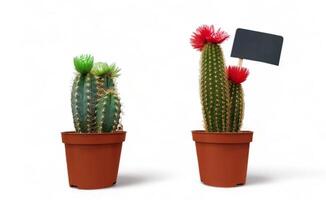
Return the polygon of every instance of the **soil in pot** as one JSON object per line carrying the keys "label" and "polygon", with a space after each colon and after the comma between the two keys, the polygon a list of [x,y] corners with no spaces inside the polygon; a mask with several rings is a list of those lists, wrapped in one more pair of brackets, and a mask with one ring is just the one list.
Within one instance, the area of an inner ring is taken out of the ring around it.
{"label": "soil in pot", "polygon": [[200,177],[201,181],[205,184],[213,186],[226,187],[231,187],[245,184],[246,180],[247,169],[249,149],[249,145],[252,140],[253,132],[249,131],[243,131],[235,133],[216,133],[201,131],[192,131],[193,139],[196,143],[196,148],[199,167]]}
{"label": "soil in pot", "polygon": [[70,187],[76,187],[80,189],[97,189],[111,186],[116,183],[119,165],[122,143],[125,139],[126,132],[122,131],[118,131],[113,133],[89,134],[83,134],[72,132],[62,132],[62,140],[65,145],[66,157],[69,181]]}

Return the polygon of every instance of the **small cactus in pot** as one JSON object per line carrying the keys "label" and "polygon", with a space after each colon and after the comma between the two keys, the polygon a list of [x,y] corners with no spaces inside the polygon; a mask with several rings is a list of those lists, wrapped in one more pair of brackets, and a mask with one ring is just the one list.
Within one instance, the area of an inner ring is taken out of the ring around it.
{"label": "small cactus in pot", "polygon": [[230,66],[226,67],[222,49],[220,44],[230,37],[226,32],[219,30],[215,30],[213,26],[204,25],[198,28],[193,34],[191,38],[191,45],[201,52],[200,71],[200,96],[205,130],[200,130],[192,131],[193,140],[196,142],[196,147],[200,176],[200,180],[204,183],[208,185],[224,187],[231,187],[244,184],[246,180],[246,174],[249,148],[249,144],[252,139],[252,131],[240,131],[244,112],[244,103],[242,83],[246,80],[249,72],[246,68],[239,66]]}
{"label": "small cactus in pot", "polygon": [[107,187],[114,185],[117,180],[122,145],[126,136],[126,132],[122,130],[120,115],[121,115],[121,105],[116,86],[116,79],[119,75],[120,69],[115,66],[115,64],[109,65],[103,62],[94,63],[94,58],[90,55],[82,55],[74,58],[74,65],[77,72],[73,82],[71,93],[71,106],[75,131],[62,132],[62,140],[65,145],[66,158],[69,181],[69,186],[81,189],[95,189]]}

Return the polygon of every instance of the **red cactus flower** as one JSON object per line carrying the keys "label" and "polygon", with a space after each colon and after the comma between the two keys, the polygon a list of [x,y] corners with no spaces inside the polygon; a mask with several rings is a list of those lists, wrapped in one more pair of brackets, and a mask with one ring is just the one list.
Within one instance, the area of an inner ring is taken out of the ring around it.
{"label": "red cactus flower", "polygon": [[227,66],[227,71],[228,79],[234,83],[239,84],[240,84],[245,81],[249,74],[249,70],[247,68],[236,66],[229,66],[228,68]]}
{"label": "red cactus flower", "polygon": [[191,40],[191,44],[194,48],[199,50],[200,51],[201,51],[206,43],[215,43],[219,44],[221,43],[229,37],[229,36],[226,32],[222,31],[219,28],[216,32],[213,25],[209,26],[207,25],[203,25],[196,29],[196,32],[194,32],[190,40]]}

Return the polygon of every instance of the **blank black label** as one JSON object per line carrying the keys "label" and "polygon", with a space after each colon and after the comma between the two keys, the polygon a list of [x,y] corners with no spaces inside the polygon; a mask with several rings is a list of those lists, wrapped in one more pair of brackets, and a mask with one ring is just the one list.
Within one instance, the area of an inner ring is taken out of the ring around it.
{"label": "blank black label", "polygon": [[232,49],[231,57],[234,57],[269,63],[275,65],[279,65],[279,63],[282,47],[283,41],[283,37],[281,36],[265,33],[238,28],[236,32]]}

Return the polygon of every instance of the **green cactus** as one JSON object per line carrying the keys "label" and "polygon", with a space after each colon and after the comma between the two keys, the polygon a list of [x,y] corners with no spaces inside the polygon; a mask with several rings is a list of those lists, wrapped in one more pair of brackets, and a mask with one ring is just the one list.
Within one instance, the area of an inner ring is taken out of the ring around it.
{"label": "green cactus", "polygon": [[207,43],[204,47],[202,51],[201,67],[200,88],[202,106],[204,118],[205,129],[210,132],[224,132],[228,131],[229,127],[230,108],[229,95],[229,86],[225,71],[225,67],[223,55],[222,50],[219,44]]}
{"label": "green cactus", "polygon": [[243,93],[241,83],[246,80],[249,73],[247,69],[240,66],[231,66],[225,68],[223,53],[220,44],[230,36],[219,28],[216,32],[213,26],[202,25],[193,34],[191,38],[191,45],[196,49],[202,52],[201,60],[200,87],[201,100],[205,127],[206,131],[211,132],[239,132],[242,123],[244,106]]}
{"label": "green cactus", "polygon": [[249,73],[248,69],[240,66],[229,66],[226,71],[228,76],[230,87],[230,100],[231,104],[230,113],[230,131],[233,132],[239,132],[242,124],[244,112],[244,96],[243,92],[242,85],[241,83],[245,81]]}
{"label": "green cactus", "polygon": [[230,81],[230,100],[231,104],[230,121],[230,131],[232,132],[236,132],[240,131],[240,130],[242,123],[244,112],[244,106],[243,91],[242,86],[241,84],[237,84]]}
{"label": "green cactus", "polygon": [[100,132],[110,132],[119,128],[120,115],[121,111],[121,107],[120,100],[115,91],[111,89],[107,91],[107,92],[99,101],[97,105],[97,110],[98,110],[96,118],[97,120],[97,131]]}
{"label": "green cactus", "polygon": [[[115,88],[114,80],[119,74],[119,69],[114,65],[109,66],[105,63],[95,63],[93,66],[93,57],[89,55],[83,55],[74,58],[74,62],[77,72],[79,72],[74,80],[71,96],[71,105],[76,132],[84,133],[101,132],[109,132],[117,130],[121,125],[118,124],[120,119],[121,108],[120,101]],[[113,98],[114,100],[114,109],[109,108],[111,106],[103,107],[104,105],[113,104],[106,101]],[[101,113],[103,109],[105,113]],[[111,114],[106,114],[108,111]],[[100,120],[97,118],[101,116]],[[109,98],[108,96],[114,96]],[[96,122],[102,122],[99,124]]]}
{"label": "green cactus", "polygon": [[97,93],[96,80],[95,76],[89,73],[91,71],[93,64],[93,57],[89,55],[83,55],[74,58],[75,69],[79,72],[74,80],[72,89],[71,98],[71,104],[73,115],[73,119],[76,131],[79,132],[94,132],[96,123],[95,117],[96,101],[97,101],[96,96]]}
{"label": "green cactus", "polygon": [[90,72],[93,66],[93,62],[94,60],[93,56],[89,55],[82,55],[78,57],[76,57],[75,56],[74,61],[75,69],[81,74],[86,74]]}

